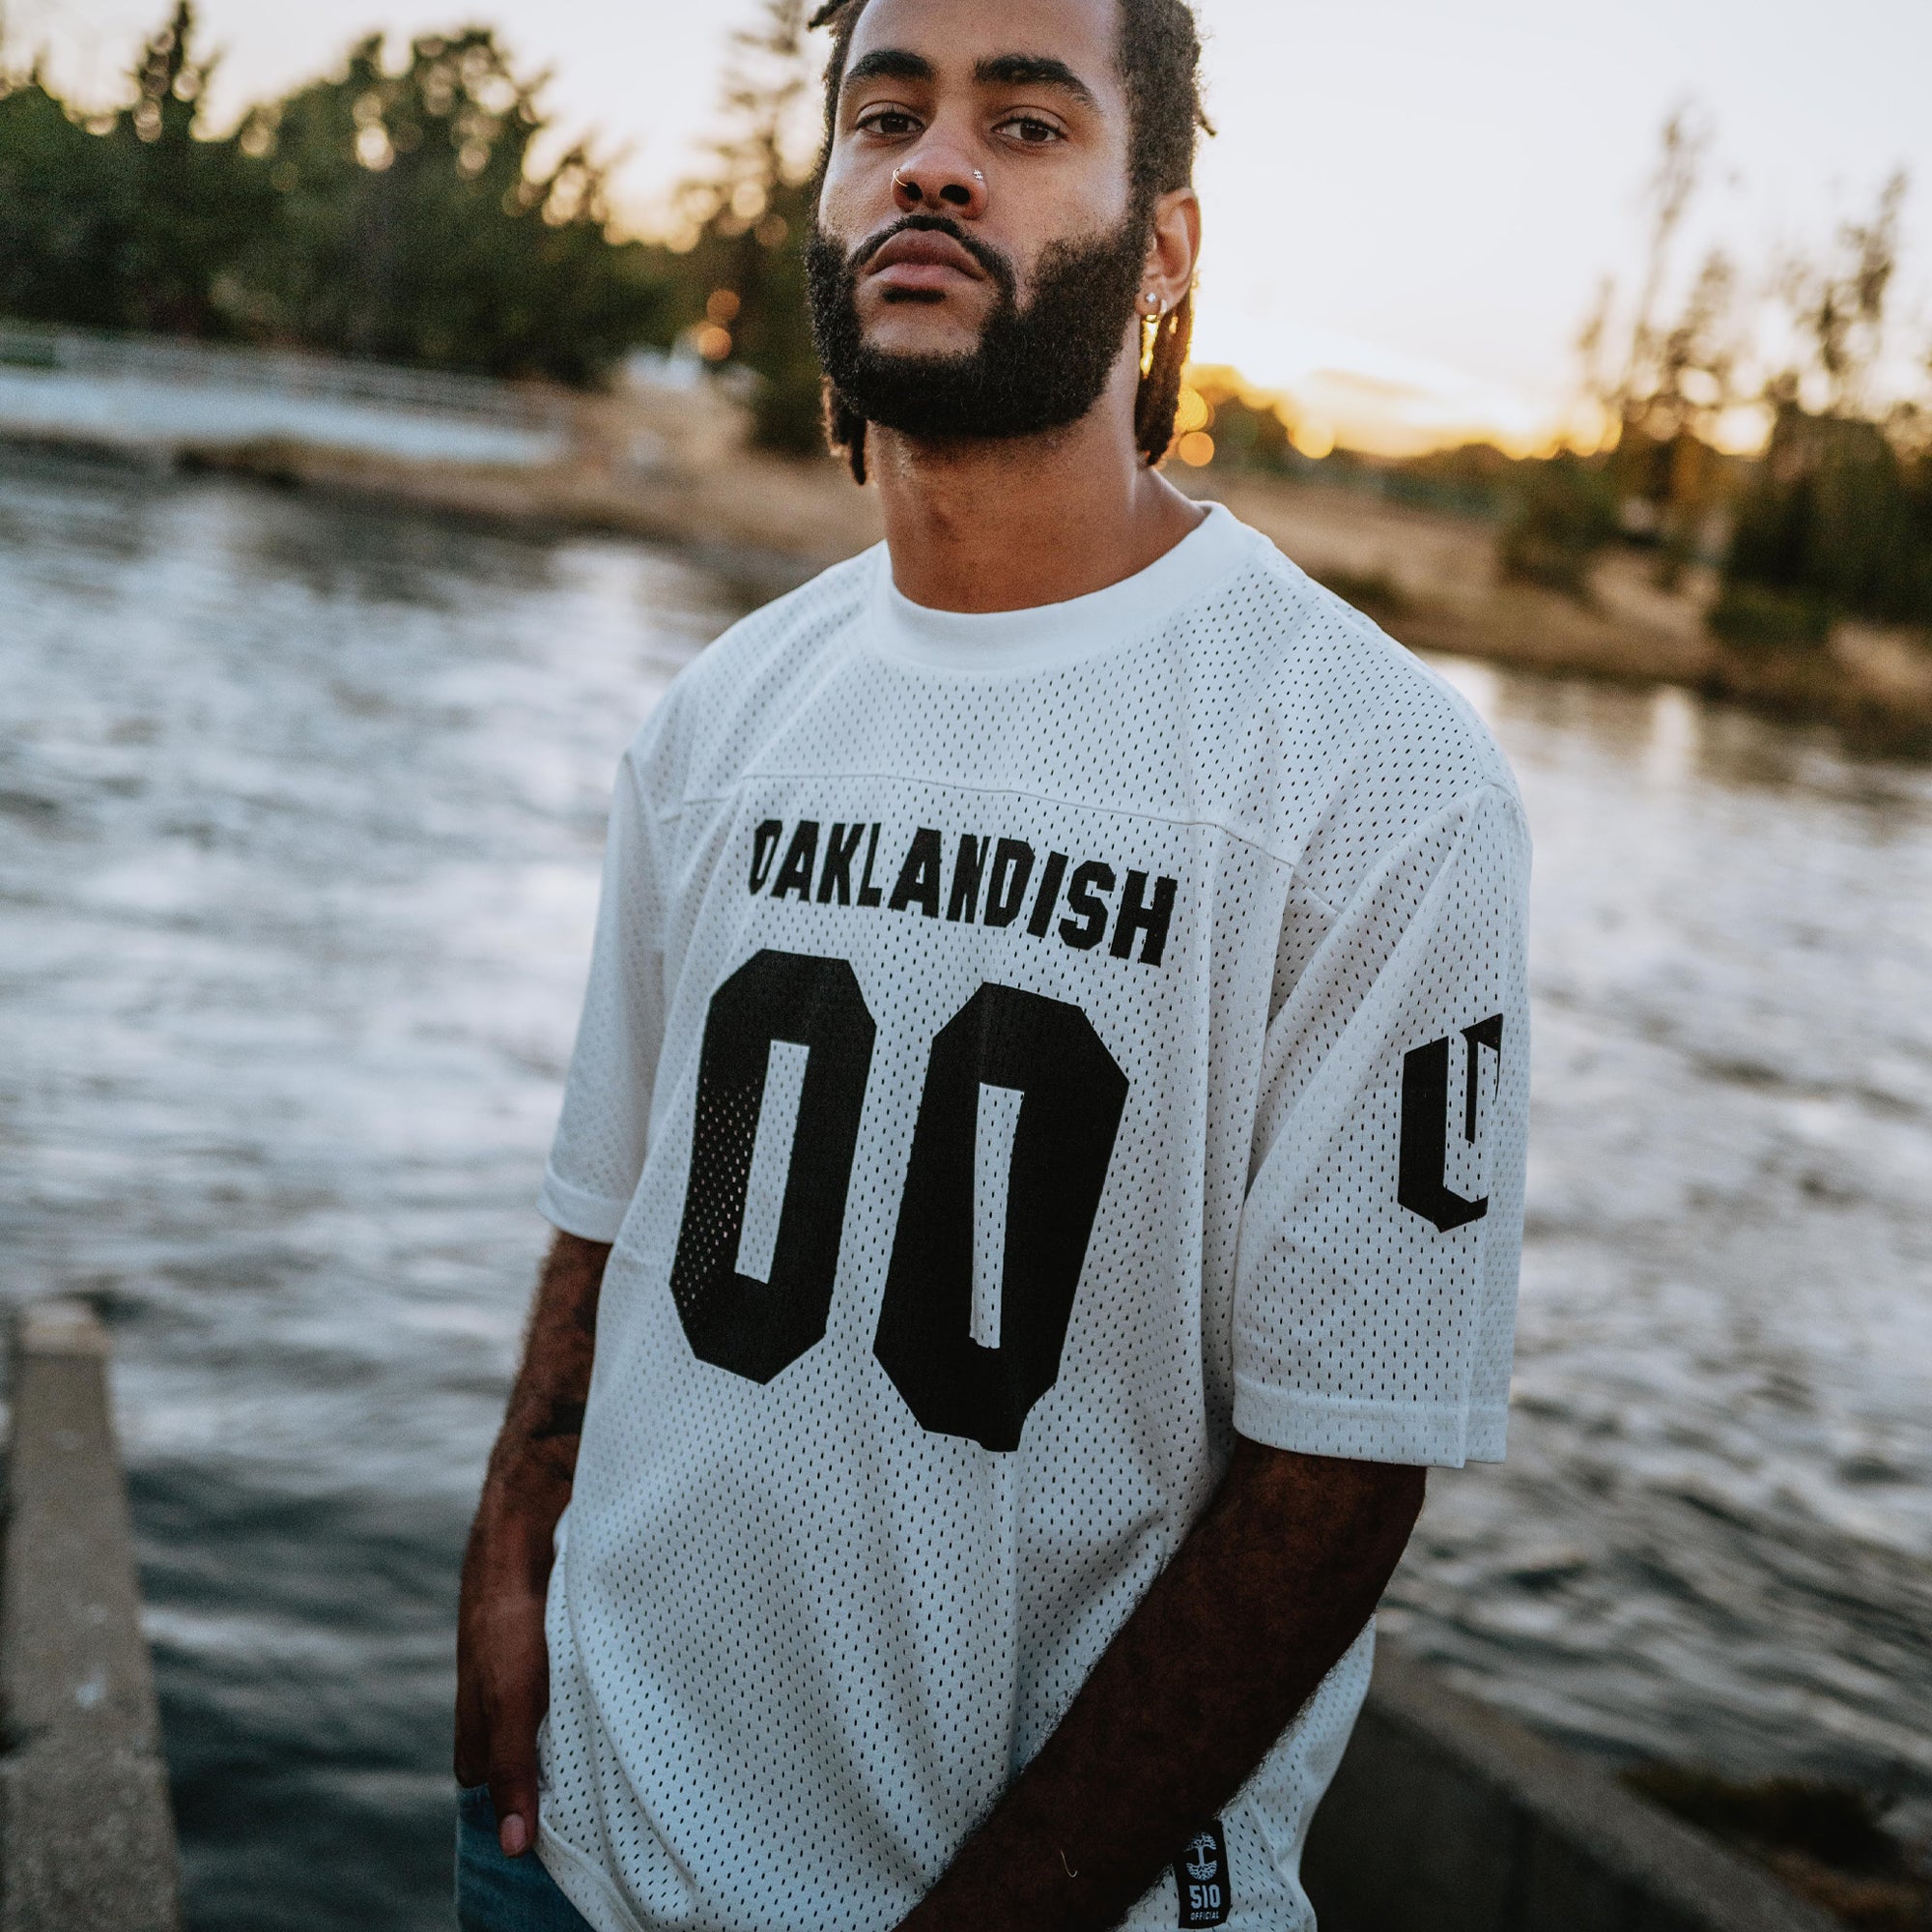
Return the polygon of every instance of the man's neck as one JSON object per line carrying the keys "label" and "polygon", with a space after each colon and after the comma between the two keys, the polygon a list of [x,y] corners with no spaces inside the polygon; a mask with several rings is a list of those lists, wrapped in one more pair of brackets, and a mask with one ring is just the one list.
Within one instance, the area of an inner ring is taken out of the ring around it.
{"label": "man's neck", "polygon": [[1147,467],[1133,445],[1130,394],[1123,399],[1110,390],[1082,421],[1038,438],[924,442],[874,427],[868,439],[868,460],[879,489],[895,582],[903,596],[927,608],[965,612],[1003,611],[1058,603],[1104,588],[1150,566],[1197,526],[1206,512]]}

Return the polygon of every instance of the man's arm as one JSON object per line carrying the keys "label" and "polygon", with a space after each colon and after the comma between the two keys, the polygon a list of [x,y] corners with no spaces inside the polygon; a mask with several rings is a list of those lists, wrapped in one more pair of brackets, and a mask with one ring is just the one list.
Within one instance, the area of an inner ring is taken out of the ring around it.
{"label": "man's arm", "polygon": [[1104,1653],[1056,1730],[904,1925],[904,1932],[1098,1932],[1117,1923],[1193,1833],[1222,1809],[1363,1628],[1402,1553],[1423,1500],[1425,1470],[1274,1451],[1238,1436],[1228,1475],[1208,1509]]}
{"label": "man's arm", "polygon": [[541,1272],[521,1366],[490,1462],[465,1556],[459,1611],[455,1770],[459,1783],[490,1785],[503,1852],[515,1857],[534,1842],[537,1819],[537,1729],[548,1707],[549,1684],[544,1614],[555,1525],[570,1496],[591,1375],[597,1307],[610,1245],[558,1232]]}

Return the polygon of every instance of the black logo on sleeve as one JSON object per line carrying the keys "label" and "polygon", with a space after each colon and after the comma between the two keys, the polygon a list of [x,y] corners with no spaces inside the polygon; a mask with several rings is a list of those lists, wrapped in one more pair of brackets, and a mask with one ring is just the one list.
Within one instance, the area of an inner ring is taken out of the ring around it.
{"label": "black logo on sleeve", "polygon": [[1231,1907],[1227,1851],[1222,1824],[1218,1819],[1211,1822],[1190,1840],[1173,1866],[1179,1901],[1179,1925],[1182,1929],[1219,1927],[1229,1918]]}
{"label": "black logo on sleeve", "polygon": [[[1399,1203],[1444,1233],[1483,1218],[1488,1213],[1489,1198],[1468,1199],[1446,1185],[1451,1037],[1446,1037],[1407,1052],[1404,1060],[1397,1196]],[[1476,1141],[1483,1048],[1492,1055],[1496,1091],[1500,1084],[1503,1016],[1499,1012],[1462,1030],[1466,1054],[1463,1138],[1471,1145]]]}
{"label": "black logo on sleeve", "polygon": [[1072,950],[1092,951],[1106,943],[1108,956],[1152,967],[1162,965],[1179,889],[1177,878],[1088,860],[1076,864],[1066,852],[1039,853],[1020,838],[962,834],[951,845],[938,828],[917,827],[895,867],[881,850],[881,823],[834,822],[822,838],[819,821],[769,819],[753,831],[748,882],[750,894],[810,904],[852,905],[995,928],[1010,927],[1026,912],[1024,932],[1035,940],[1055,936]]}

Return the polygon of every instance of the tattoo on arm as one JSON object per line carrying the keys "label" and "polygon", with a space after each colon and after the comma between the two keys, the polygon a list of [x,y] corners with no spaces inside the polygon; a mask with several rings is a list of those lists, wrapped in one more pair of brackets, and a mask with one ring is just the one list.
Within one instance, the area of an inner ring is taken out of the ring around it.
{"label": "tattoo on arm", "polygon": [[576,1465],[592,1370],[597,1310],[610,1246],[559,1232],[543,1266],[526,1338],[524,1355],[486,1479],[485,1499],[516,1513],[547,1518],[550,1528],[567,1500]]}
{"label": "tattoo on arm", "polygon": [[548,1411],[531,1431],[531,1440],[546,1441],[565,1437],[581,1437],[586,1404],[582,1402],[559,1399],[552,1403]]}

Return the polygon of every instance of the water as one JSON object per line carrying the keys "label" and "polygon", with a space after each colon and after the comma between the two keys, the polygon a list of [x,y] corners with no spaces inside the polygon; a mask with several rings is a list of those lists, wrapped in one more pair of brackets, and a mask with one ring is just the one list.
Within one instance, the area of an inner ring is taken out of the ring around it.
{"label": "water", "polygon": [[[601,539],[526,537],[214,482],[177,484],[0,455],[0,1148],[7,1293],[81,1291],[108,1313],[195,1928],[446,1928],[448,1709],[455,1568],[544,1232],[530,1206],[575,1020],[611,771],[637,717],[747,594],[670,554]],[[1522,778],[1535,832],[1536,1115],[1516,1417],[1508,1465],[1439,1477],[1385,1623],[1471,1686],[1592,1750],[1857,1777],[1932,1816],[1932,773],[1846,758],[1824,737],[1705,708],[1686,696],[1598,689],[1449,666],[1492,721]]]}

